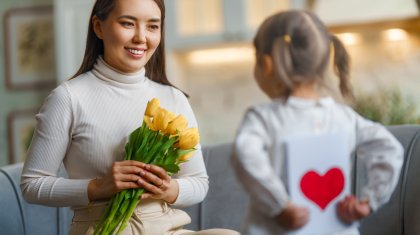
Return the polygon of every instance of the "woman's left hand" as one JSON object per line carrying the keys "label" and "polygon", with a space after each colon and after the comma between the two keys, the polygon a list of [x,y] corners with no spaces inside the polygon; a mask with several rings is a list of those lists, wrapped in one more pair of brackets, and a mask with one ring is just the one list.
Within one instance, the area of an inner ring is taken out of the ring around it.
{"label": "woman's left hand", "polygon": [[179,191],[179,187],[177,181],[172,179],[167,173],[164,169],[156,165],[146,164],[140,173],[141,180],[140,178],[137,183],[147,191],[142,195],[142,199],[151,198],[156,199],[160,199],[164,200],[169,203],[174,203],[178,196]]}

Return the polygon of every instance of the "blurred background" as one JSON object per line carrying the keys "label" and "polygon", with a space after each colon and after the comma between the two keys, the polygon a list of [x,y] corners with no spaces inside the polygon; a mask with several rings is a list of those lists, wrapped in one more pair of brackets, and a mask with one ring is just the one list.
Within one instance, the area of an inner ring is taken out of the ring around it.
{"label": "blurred background", "polygon": [[[242,117],[248,107],[269,100],[258,88],[253,77],[254,55],[252,40],[257,28],[264,18],[278,11],[289,9],[306,9],[317,13],[332,31],[342,39],[352,57],[352,82],[357,100],[352,104],[362,115],[386,125],[416,123],[420,122],[420,64],[420,32],[419,1],[410,0],[213,0],[166,0],[167,15],[166,22],[166,35],[168,75],[172,82],[190,95],[190,101],[198,120],[202,138],[202,144],[206,145],[232,141]],[[52,89],[75,73],[80,65],[84,49],[88,19],[94,0],[0,0],[0,9],[3,22],[0,27],[0,81],[0,166],[23,161],[34,130],[35,121],[34,116]],[[331,75],[331,82],[337,79]]]}

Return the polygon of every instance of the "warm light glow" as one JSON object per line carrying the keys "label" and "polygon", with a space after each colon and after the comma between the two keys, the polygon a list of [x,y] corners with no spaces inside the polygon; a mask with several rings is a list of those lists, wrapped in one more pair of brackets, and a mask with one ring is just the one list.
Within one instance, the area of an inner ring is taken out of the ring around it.
{"label": "warm light glow", "polygon": [[177,31],[180,36],[194,36],[201,35],[216,34],[221,33],[223,29],[222,0],[203,1],[191,0],[177,0],[175,12],[176,12]]}
{"label": "warm light glow", "polygon": [[254,60],[254,49],[250,47],[233,47],[231,48],[210,49],[202,50],[196,50],[188,53],[187,57],[189,62],[193,64],[210,64],[227,63],[244,62],[248,62]]}
{"label": "warm light glow", "polygon": [[341,33],[336,35],[344,44],[348,46],[360,44],[362,40],[362,38],[360,34],[354,33]]}
{"label": "warm light glow", "polygon": [[383,31],[383,36],[385,40],[392,41],[403,41],[407,40],[408,36],[406,31],[402,29],[396,28],[394,29],[390,29]]}

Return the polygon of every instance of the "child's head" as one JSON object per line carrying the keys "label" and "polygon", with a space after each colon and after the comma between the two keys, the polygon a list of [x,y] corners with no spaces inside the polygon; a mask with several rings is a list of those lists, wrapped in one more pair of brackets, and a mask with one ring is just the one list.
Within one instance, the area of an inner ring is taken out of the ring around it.
{"label": "child's head", "polygon": [[349,77],[349,57],[343,45],[336,36],[330,33],[326,27],[316,15],[309,12],[296,10],[292,10],[278,13],[266,19],[260,27],[254,40],[254,44],[256,51],[256,60],[255,75],[258,82],[263,91],[267,93],[270,97],[284,97],[286,98],[292,94],[296,87],[306,84],[313,85],[322,85],[327,70],[330,59],[330,45],[334,46],[334,70],[340,78],[340,91],[345,96],[351,96],[351,90],[348,79]]}

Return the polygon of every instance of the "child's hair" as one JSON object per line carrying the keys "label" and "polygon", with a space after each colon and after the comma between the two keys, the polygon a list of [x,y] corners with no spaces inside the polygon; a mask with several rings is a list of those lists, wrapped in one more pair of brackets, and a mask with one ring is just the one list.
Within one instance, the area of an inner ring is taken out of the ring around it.
{"label": "child's hair", "polygon": [[314,81],[318,84],[324,84],[324,79],[330,59],[330,45],[332,44],[334,48],[334,70],[340,79],[340,91],[344,97],[352,97],[352,93],[349,81],[349,67],[350,59],[343,45],[337,37],[329,32],[327,28],[316,15],[310,12],[297,10],[292,10],[278,13],[266,19],[260,27],[254,39],[254,44],[256,51],[257,63],[261,63],[263,55],[268,55],[272,57],[275,72],[276,76],[285,87],[285,93],[286,99],[290,94],[295,86],[307,81]]}

